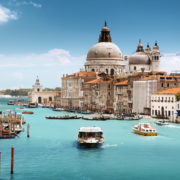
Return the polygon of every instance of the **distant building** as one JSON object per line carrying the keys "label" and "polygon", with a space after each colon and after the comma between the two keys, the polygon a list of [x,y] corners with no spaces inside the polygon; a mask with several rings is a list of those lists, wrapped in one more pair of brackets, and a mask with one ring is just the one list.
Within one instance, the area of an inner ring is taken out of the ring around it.
{"label": "distant building", "polygon": [[40,83],[38,76],[36,80],[36,81],[28,95],[29,99],[29,100],[31,103],[44,104],[49,105],[54,103],[54,100],[55,96],[59,95],[58,94],[58,92],[56,91],[43,91],[43,87]]}

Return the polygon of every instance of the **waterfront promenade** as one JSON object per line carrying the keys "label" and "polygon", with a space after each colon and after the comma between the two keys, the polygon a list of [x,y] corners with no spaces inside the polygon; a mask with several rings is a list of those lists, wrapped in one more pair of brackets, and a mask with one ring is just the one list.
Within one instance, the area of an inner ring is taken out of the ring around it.
{"label": "waterfront promenade", "polygon": [[[2,153],[2,157],[0,171],[0,180],[54,180],[94,180],[98,179],[113,180],[145,180],[157,180],[161,179],[166,180],[179,180],[180,175],[179,166],[180,156],[179,152],[180,146],[180,124],[171,124],[168,126],[157,126],[152,119],[143,119],[139,122],[151,122],[154,127],[157,128],[159,135],[155,137],[146,137],[137,135],[132,132],[132,127],[140,121],[114,121],[116,120],[102,121],[68,120],[54,121],[45,119],[45,116],[58,115],[65,115],[65,112],[56,112],[46,108],[36,108],[30,110],[35,113],[32,115],[23,115],[25,119],[30,125],[30,138],[26,138],[26,124],[25,127],[25,131],[14,139],[10,139],[0,140],[0,150]],[[100,149],[78,149],[76,143],[79,126],[99,126],[104,130],[105,143]],[[13,176],[10,173],[10,150],[13,145],[15,148],[15,167]],[[14,110],[18,107],[14,106],[7,106],[5,100],[1,100],[1,109],[4,110],[8,108]]]}

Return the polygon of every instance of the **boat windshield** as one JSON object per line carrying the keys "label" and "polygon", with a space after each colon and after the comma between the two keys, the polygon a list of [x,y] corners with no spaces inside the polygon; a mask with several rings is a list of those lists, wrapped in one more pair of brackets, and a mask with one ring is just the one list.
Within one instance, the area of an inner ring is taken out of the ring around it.
{"label": "boat windshield", "polygon": [[81,138],[94,137],[98,137],[102,138],[102,132],[79,132],[79,136],[77,137]]}

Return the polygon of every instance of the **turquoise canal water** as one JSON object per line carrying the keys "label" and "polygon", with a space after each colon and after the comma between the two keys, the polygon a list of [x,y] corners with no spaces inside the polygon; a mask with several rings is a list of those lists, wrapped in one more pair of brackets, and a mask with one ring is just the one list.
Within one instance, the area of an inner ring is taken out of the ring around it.
{"label": "turquoise canal water", "polygon": [[[159,134],[157,137],[146,137],[138,135],[132,133],[132,127],[139,122],[137,121],[118,121],[114,120],[106,121],[65,120],[49,120],[45,119],[45,116],[52,115],[63,115],[65,112],[55,112],[50,109],[42,108],[35,109],[31,109],[35,113],[32,115],[24,115],[25,120],[30,124],[30,138],[26,138],[26,131],[22,132],[17,138],[8,140],[0,140],[0,150],[2,153],[0,172],[0,180],[96,180],[100,179],[107,180],[161,180],[180,180],[180,125],[174,124],[167,126],[158,126],[154,124],[154,120],[148,119],[140,120],[144,122],[150,121],[157,130]],[[101,148],[95,149],[81,149],[77,148],[76,142],[79,126],[99,126],[104,130],[105,143]],[[10,176],[10,152],[11,146],[15,146],[15,165],[14,174]],[[18,108],[16,107],[6,105],[6,100],[1,99],[0,106],[1,110]]]}

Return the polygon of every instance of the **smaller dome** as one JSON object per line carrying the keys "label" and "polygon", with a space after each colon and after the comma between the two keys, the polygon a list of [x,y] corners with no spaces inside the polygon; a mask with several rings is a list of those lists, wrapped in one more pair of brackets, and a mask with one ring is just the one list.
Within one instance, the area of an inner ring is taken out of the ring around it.
{"label": "smaller dome", "polygon": [[149,65],[150,63],[150,59],[148,55],[144,52],[137,52],[135,53],[129,57],[129,64],[136,64]]}

